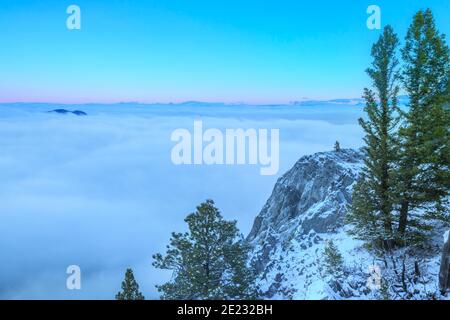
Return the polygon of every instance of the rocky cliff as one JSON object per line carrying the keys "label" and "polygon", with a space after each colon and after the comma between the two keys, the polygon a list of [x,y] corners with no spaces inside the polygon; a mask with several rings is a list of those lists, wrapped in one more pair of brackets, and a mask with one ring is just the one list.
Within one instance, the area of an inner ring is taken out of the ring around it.
{"label": "rocky cliff", "polygon": [[[353,187],[363,166],[363,154],[359,151],[347,149],[336,152],[325,152],[303,157],[284,175],[278,180],[270,197],[255,220],[253,227],[247,239],[252,248],[251,261],[258,274],[260,287],[266,299],[376,299],[383,298],[380,290],[369,290],[367,284],[370,279],[380,284],[381,279],[391,287],[385,294],[390,299],[429,299],[442,298],[436,291],[439,281],[440,252],[442,252],[442,232],[439,238],[439,245],[432,247],[424,252],[407,252],[400,250],[385,260],[368,252],[359,241],[353,239],[347,232],[349,227],[344,225],[344,217],[350,203]],[[323,271],[323,254],[325,245],[328,240],[333,240],[344,260],[346,272],[344,279],[339,282],[340,292],[336,293]],[[397,276],[403,271],[396,269],[400,266],[411,273],[411,283],[402,283],[403,279]],[[373,270],[379,270],[375,275],[380,279],[373,279]]]}
{"label": "rocky cliff", "polygon": [[362,156],[361,152],[349,149],[345,149],[338,152],[325,152],[303,157],[295,164],[293,168],[278,180],[271,196],[255,220],[253,227],[247,239],[253,247],[252,261],[255,265],[261,279],[262,289],[269,298],[323,298],[325,294],[323,290],[323,282],[320,275],[318,261],[325,240],[331,237],[334,239],[345,238],[343,218],[351,199],[352,188],[362,167]]}

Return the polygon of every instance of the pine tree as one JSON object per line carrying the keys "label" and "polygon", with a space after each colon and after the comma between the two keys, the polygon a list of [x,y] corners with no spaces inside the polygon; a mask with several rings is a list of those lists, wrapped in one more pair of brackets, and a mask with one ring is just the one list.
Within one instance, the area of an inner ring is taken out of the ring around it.
{"label": "pine tree", "polygon": [[324,270],[327,275],[332,276],[336,279],[341,279],[343,275],[344,271],[344,263],[343,258],[337,247],[332,240],[326,242],[324,250],[323,255]]}
{"label": "pine tree", "polygon": [[[444,200],[448,198],[449,180],[449,112],[448,108],[449,96],[449,50],[445,42],[445,36],[440,34],[436,28],[431,10],[417,12],[408,30],[402,54],[405,65],[403,71],[403,83],[410,99],[408,112],[403,113],[404,122],[399,131],[401,144],[399,167],[397,175],[399,183],[396,193],[400,195],[399,202],[399,220],[398,233],[405,243],[422,242],[425,238],[427,232],[432,228],[431,221],[448,219],[448,211],[446,215]],[[418,214],[417,209],[425,210],[425,214]]]}
{"label": "pine tree", "polygon": [[383,224],[376,214],[373,213],[377,212],[376,205],[376,198],[374,190],[370,188],[368,179],[365,173],[363,171],[353,189],[352,202],[349,212],[345,215],[345,222],[354,226],[349,230],[349,234],[356,238],[356,239],[366,241],[369,246],[383,247],[380,241],[380,232],[383,228]]}
{"label": "pine tree", "polygon": [[139,290],[139,286],[134,277],[133,270],[130,268],[126,270],[124,282],[123,280],[122,284],[122,291],[117,293],[116,298],[116,300],[143,300],[145,299],[141,292]]}
{"label": "pine tree", "polygon": [[371,67],[366,70],[373,82],[374,90],[365,88],[364,97],[366,102],[365,111],[368,119],[360,119],[359,122],[366,134],[364,139],[365,167],[353,194],[353,204],[347,217],[347,222],[355,226],[353,232],[359,237],[390,250],[394,246],[395,236],[393,230],[395,222],[392,215],[394,201],[392,192],[394,188],[393,172],[397,156],[396,137],[395,132],[398,121],[396,115],[398,109],[397,101],[399,73],[397,68],[399,63],[396,54],[399,41],[391,26],[386,26],[378,41],[373,45],[371,53],[373,60]]}
{"label": "pine tree", "polygon": [[334,147],[334,151],[336,152],[340,152],[341,150],[340,143],[337,141],[336,140]]}
{"label": "pine tree", "polygon": [[162,294],[161,298],[169,300],[180,299],[194,300],[203,299],[256,299],[255,279],[254,274],[247,264],[248,247],[244,244],[243,239],[236,226],[236,221],[225,221],[211,199],[197,206],[197,211],[187,216],[185,220],[190,231],[186,233],[173,233],[165,256],[159,254],[153,255],[154,261],[153,265],[157,268],[174,271],[172,281],[156,287]]}
{"label": "pine tree", "polygon": [[329,294],[332,297],[336,299],[344,299],[349,298],[352,294],[348,289],[348,285],[346,282],[346,273],[349,271],[345,269],[344,260],[339,250],[332,240],[326,242],[322,256],[323,273],[322,274],[328,286]]}

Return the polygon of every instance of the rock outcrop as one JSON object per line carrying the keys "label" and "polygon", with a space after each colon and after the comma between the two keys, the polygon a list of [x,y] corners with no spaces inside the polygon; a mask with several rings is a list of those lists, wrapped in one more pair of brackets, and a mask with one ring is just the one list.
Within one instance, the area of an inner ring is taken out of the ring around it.
{"label": "rock outcrop", "polygon": [[323,247],[325,240],[331,237],[338,242],[340,237],[350,245],[344,231],[344,216],[351,201],[352,188],[361,170],[363,157],[361,152],[349,149],[345,149],[338,152],[325,152],[303,157],[296,163],[294,167],[278,180],[271,196],[256,219],[247,240],[253,248],[251,259],[259,275],[262,288],[268,298],[297,299],[307,299],[324,298],[322,282],[319,272],[319,265],[318,258]]}
{"label": "rock outcrop", "polygon": [[450,288],[450,231],[447,231],[444,237],[444,246],[442,254],[439,275],[439,287],[442,293],[443,292],[447,292]]}
{"label": "rock outcrop", "polygon": [[[270,197],[257,217],[247,240],[252,247],[250,261],[258,274],[258,283],[265,299],[295,299],[299,300],[336,299],[410,299],[414,300],[433,299],[450,299],[450,294],[443,295],[450,287],[450,232],[446,233],[444,250],[438,249],[442,247],[442,228],[447,226],[436,225],[426,250],[416,248],[413,253],[399,250],[384,260],[373,251],[367,249],[362,241],[356,240],[348,233],[352,227],[344,224],[344,218],[351,202],[353,188],[363,167],[363,154],[359,151],[347,149],[335,152],[323,152],[301,158],[287,173],[278,180]],[[338,281],[324,269],[324,248],[328,240],[333,240],[336,249],[342,257],[342,261],[345,274]],[[389,284],[385,291],[368,286],[368,281],[374,277],[373,270],[379,270],[379,274]],[[399,275],[398,266],[403,266],[407,281]],[[439,233],[439,244],[435,241]],[[437,285],[440,281],[440,293]],[[416,278],[419,273],[420,279]]]}

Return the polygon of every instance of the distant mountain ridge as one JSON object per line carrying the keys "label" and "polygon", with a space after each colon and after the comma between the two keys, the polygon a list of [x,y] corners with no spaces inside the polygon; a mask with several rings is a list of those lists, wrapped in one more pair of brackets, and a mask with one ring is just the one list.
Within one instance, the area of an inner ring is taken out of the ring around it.
{"label": "distant mountain ridge", "polygon": [[[236,102],[215,102],[195,101],[173,102],[167,102],[159,103],[161,102],[144,103],[136,101],[111,103],[78,103],[74,104],[68,103],[56,103],[34,102],[14,102],[4,103],[0,102],[0,106],[5,105],[11,106],[30,105],[34,105],[39,106],[46,105],[55,107],[60,106],[77,106],[100,105],[110,106],[119,105],[134,105],[149,106],[158,105],[162,106],[166,105],[173,106],[244,106],[303,106],[326,105],[339,105],[362,106],[365,104],[364,99],[360,98],[343,98],[341,99],[326,99],[322,100],[306,99],[299,101],[292,101],[288,103],[258,103]],[[399,105],[406,105],[408,101],[408,96],[398,96]]]}
{"label": "distant mountain ridge", "polygon": [[[299,106],[311,106],[324,104],[331,105],[345,105],[360,106],[364,106],[366,101],[362,98],[354,98],[352,99],[342,99],[320,100],[308,100],[308,99],[300,101],[293,101],[289,104]],[[400,95],[402,96],[398,96],[398,102],[399,106],[405,106],[407,105],[409,101],[409,97],[405,95]]]}

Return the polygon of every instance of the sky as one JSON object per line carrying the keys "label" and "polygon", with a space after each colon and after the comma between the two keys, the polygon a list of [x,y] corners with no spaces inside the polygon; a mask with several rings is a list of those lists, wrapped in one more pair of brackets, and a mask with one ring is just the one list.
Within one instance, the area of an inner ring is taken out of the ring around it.
{"label": "sky", "polygon": [[[147,103],[161,102],[202,101],[212,102],[281,103],[306,99],[352,98],[361,96],[362,89],[370,83],[364,72],[370,61],[370,47],[380,34],[380,30],[370,30],[366,27],[367,7],[376,3],[381,9],[382,25],[392,24],[402,39],[413,15],[419,9],[430,7],[434,12],[439,29],[446,34],[450,33],[450,2],[446,0],[409,1],[359,0],[327,1],[273,0],[267,1],[243,0],[172,0],[168,1],[104,0],[39,1],[35,0],[2,0],[0,7],[0,102],[110,103],[128,101]],[[77,4],[81,10],[81,30],[67,30],[67,6]]]}

